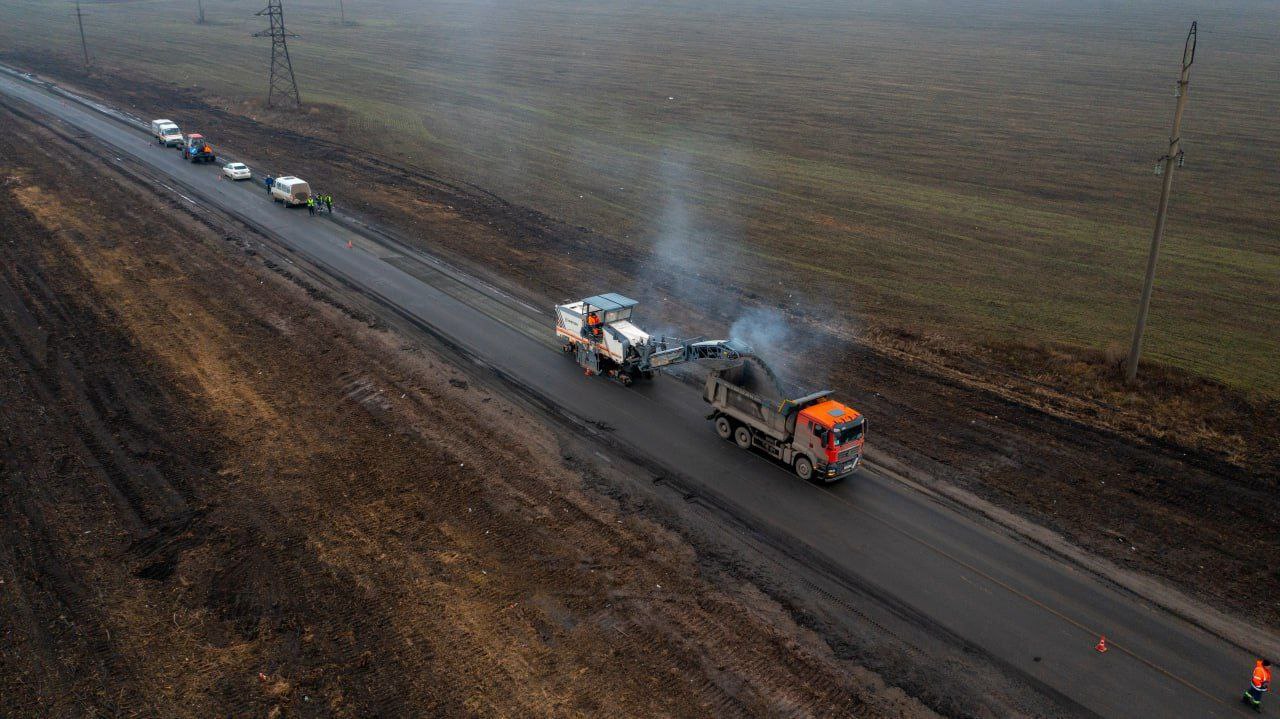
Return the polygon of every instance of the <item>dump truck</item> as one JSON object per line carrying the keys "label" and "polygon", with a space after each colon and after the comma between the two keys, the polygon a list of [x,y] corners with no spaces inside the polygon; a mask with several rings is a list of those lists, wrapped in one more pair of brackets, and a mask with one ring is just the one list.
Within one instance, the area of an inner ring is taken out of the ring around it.
{"label": "dump truck", "polygon": [[713,422],[716,434],[746,450],[758,450],[791,468],[800,479],[830,482],[837,481],[853,473],[861,461],[867,422],[859,412],[830,398],[832,390],[825,390],[794,399],[783,398],[779,383],[765,364],[752,356],[738,363],[711,371],[704,384],[704,400],[713,408],[707,418]]}
{"label": "dump truck", "polygon": [[217,160],[210,143],[200,134],[192,133],[185,136],[181,149],[183,159],[196,163],[201,162],[213,162]]}
{"label": "dump truck", "polygon": [[686,362],[731,363],[750,353],[750,347],[732,340],[682,339],[652,336],[632,323],[633,311],[639,302],[615,293],[607,293],[555,306],[556,334],[565,353],[573,356],[587,375],[603,375],[628,385],[640,379],[651,379],[658,370]]}

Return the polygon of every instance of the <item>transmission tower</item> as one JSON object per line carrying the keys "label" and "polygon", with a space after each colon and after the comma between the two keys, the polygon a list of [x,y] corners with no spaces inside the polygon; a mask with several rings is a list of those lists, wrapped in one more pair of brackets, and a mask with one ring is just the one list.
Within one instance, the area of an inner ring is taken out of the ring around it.
{"label": "transmission tower", "polygon": [[1131,385],[1136,379],[1152,291],[1159,249],[1165,226],[1174,170],[1184,164],[1184,156],[1180,140],[1181,124],[1188,97],[1190,70],[1194,61],[1197,38],[1197,23],[1192,21],[1184,46],[1180,74],[1174,93],[1177,99],[1167,153],[1156,162],[1155,173],[1163,176],[1162,188],[1149,252],[1139,310],[1126,367],[1126,382]]}
{"label": "transmission tower", "polygon": [[267,102],[268,107],[276,107],[278,103],[291,106],[296,109],[301,107],[301,101],[287,46],[287,38],[297,36],[286,31],[281,0],[268,0],[268,6],[255,15],[269,17],[269,29],[261,32],[255,33],[254,37],[271,37],[272,45],[268,95]]}
{"label": "transmission tower", "polygon": [[79,1],[77,0],[75,14],[77,19],[82,47],[84,66],[87,72],[90,67],[90,62],[84,30],[81,10]]}
{"label": "transmission tower", "polygon": [[346,26],[345,13],[343,2],[343,0],[337,0],[338,9],[340,14],[340,25]]}

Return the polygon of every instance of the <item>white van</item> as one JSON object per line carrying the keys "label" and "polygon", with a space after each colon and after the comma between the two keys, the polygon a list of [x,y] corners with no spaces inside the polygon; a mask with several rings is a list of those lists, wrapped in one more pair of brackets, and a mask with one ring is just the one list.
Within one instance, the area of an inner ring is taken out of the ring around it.
{"label": "white van", "polygon": [[158,144],[165,146],[180,146],[183,142],[183,137],[179,128],[175,123],[170,120],[164,119],[159,119],[151,121],[151,133],[156,139]]}
{"label": "white van", "polygon": [[311,195],[311,190],[308,183],[301,179],[291,176],[275,177],[270,193],[274,201],[281,202],[287,205],[303,205]]}

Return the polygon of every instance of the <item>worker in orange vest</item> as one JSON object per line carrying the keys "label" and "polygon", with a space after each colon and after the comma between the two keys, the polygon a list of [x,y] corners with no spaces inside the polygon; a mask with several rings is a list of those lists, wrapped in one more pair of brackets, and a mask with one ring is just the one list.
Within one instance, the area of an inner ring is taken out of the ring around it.
{"label": "worker in orange vest", "polygon": [[1263,693],[1268,692],[1271,678],[1270,661],[1266,659],[1259,659],[1252,674],[1250,686],[1246,689],[1241,701],[1250,705],[1256,711],[1261,712],[1261,702]]}
{"label": "worker in orange vest", "polygon": [[591,312],[588,316],[587,323],[590,334],[593,338],[597,338],[602,334],[601,325],[601,320],[599,316],[596,312]]}

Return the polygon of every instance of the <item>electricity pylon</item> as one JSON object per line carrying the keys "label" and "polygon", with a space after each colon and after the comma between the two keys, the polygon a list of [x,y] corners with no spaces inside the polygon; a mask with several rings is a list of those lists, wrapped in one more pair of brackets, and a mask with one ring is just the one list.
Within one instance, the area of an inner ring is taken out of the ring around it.
{"label": "electricity pylon", "polygon": [[269,6],[255,14],[259,16],[269,16],[269,29],[254,34],[254,37],[269,37],[272,41],[271,60],[267,103],[267,107],[276,107],[277,103],[290,104],[296,109],[301,107],[301,101],[287,46],[287,38],[297,36],[286,31],[283,16],[281,0],[268,0]]}

